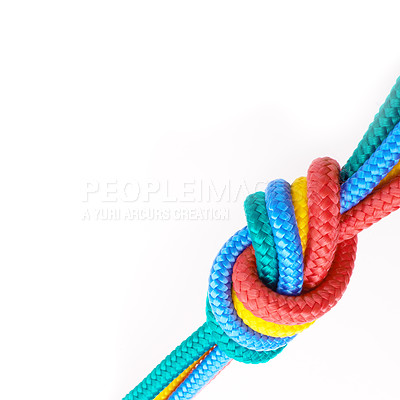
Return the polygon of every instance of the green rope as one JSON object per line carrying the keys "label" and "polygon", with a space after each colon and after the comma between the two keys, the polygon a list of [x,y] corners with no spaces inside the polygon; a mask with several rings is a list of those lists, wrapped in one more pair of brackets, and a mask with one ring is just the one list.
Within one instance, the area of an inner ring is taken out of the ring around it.
{"label": "green rope", "polygon": [[177,377],[186,369],[197,360],[214,345],[214,340],[206,322],[196,331],[190,336],[158,365],[153,370],[149,375],[124,398],[124,400],[152,400]]}
{"label": "green rope", "polygon": [[275,291],[276,289],[279,277],[279,273],[277,253],[266,207],[265,196],[264,192],[257,192],[248,196],[245,201],[244,206],[249,232],[252,242],[253,247],[255,251],[258,275],[269,288]]}
{"label": "green rope", "polygon": [[392,89],[389,95],[372,122],[364,136],[342,170],[341,173],[341,178],[343,182],[352,176],[374,152],[393,129],[396,124],[400,121],[400,78],[398,78],[396,83]]}

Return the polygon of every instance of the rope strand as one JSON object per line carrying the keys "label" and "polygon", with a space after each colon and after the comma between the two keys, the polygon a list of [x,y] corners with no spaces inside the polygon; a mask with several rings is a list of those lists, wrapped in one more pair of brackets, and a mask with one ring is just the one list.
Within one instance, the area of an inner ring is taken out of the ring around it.
{"label": "rope strand", "polygon": [[[222,248],[213,265],[210,280],[206,311],[207,321],[167,357],[133,390],[123,399],[128,400],[141,400],[190,399],[209,382],[233,359],[247,363],[259,363],[266,362],[278,355],[295,335],[308,327],[337,303],[346,289],[354,267],[357,239],[357,234],[400,207],[400,125],[400,77],[354,153],[340,172],[338,164],[330,158],[316,159],[310,167],[307,178],[299,178],[291,185],[279,179],[269,184],[265,194],[259,191],[246,199],[245,208],[248,225],[232,237]],[[339,174],[343,183],[339,183]]]}

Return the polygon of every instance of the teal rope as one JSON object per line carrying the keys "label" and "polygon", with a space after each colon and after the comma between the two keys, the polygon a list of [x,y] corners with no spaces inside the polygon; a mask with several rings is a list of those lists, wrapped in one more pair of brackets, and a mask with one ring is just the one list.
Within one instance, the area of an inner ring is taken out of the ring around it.
{"label": "teal rope", "polygon": [[343,182],[350,178],[370,157],[386,138],[400,120],[400,76],[396,82],[385,102],[381,107],[367,131],[355,150],[341,171],[341,178]]}
{"label": "teal rope", "polygon": [[279,278],[279,268],[278,257],[271,226],[267,210],[264,192],[257,192],[248,196],[244,202],[244,206],[249,233],[256,256],[256,261],[258,274],[266,286],[272,290],[276,291]]}
{"label": "teal rope", "polygon": [[197,360],[205,353],[213,347],[215,343],[206,322],[196,331],[190,336],[157,366],[153,370],[146,378],[127,395],[125,396],[124,400],[152,400],[166,387],[186,369]]}

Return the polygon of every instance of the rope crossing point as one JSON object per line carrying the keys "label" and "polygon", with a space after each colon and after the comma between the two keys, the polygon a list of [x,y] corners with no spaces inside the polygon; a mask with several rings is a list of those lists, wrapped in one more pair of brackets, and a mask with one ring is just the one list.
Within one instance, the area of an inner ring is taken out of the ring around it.
{"label": "rope crossing point", "polygon": [[279,354],[294,338],[335,306],[345,292],[354,268],[358,233],[365,229],[400,207],[400,78],[350,159],[342,169],[335,160],[325,157],[314,160],[311,164],[306,177],[299,178],[291,184],[281,179],[270,182],[265,191],[252,194],[244,201],[247,225],[230,238],[220,250],[211,268],[206,306],[207,322],[179,346],[164,360],[135,388],[123,399],[128,400],[190,399],[197,393],[234,359],[245,363],[265,363]]}

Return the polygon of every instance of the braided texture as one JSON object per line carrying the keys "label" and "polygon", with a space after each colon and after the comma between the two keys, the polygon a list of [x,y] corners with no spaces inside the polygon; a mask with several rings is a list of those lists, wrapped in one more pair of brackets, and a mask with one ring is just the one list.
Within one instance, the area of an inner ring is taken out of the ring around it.
{"label": "braided texture", "polygon": [[400,175],[400,162],[398,162],[388,173],[380,183],[376,186],[374,190],[376,190],[382,187],[388,183],[389,183],[399,175]]}
{"label": "braided texture", "polygon": [[170,399],[174,400],[187,399],[191,399],[210,381],[230,362],[230,358],[217,347],[215,347],[199,364],[197,368],[188,375],[184,382],[173,394]]}
{"label": "braided texture", "polygon": [[257,270],[260,277],[267,286],[273,290],[276,290],[279,278],[278,259],[277,252],[274,243],[274,239],[271,226],[269,222],[265,200],[265,194],[262,192],[256,192],[246,198],[244,205],[245,212],[248,225],[249,234],[251,238],[252,244],[257,255]]}
{"label": "braided texture", "polygon": [[372,154],[381,144],[392,130],[396,124],[400,121],[400,76],[397,80],[385,102],[379,110],[370,126],[364,136],[343,168],[341,172],[341,177],[343,182],[352,176],[368,159]]}
{"label": "braided texture", "polygon": [[399,78],[386,100],[375,117],[364,136],[340,173],[342,181],[346,181],[350,177],[356,172],[381,144],[388,135],[393,129],[396,124],[400,121],[400,78]]}
{"label": "braided texture", "polygon": [[[245,308],[238,298],[233,288],[232,291],[232,297],[235,308],[240,318],[249,326],[254,330],[260,333],[276,337],[281,337],[292,336],[303,331],[315,322],[298,325],[288,325],[276,324],[272,322],[266,321],[253,315],[250,311]],[[302,246],[302,251],[304,254],[307,245],[308,223],[307,187],[307,180],[304,176],[295,180],[291,186],[290,191],[291,189],[292,200]],[[256,260],[257,258],[257,253],[254,248]]]}
{"label": "braided texture", "polygon": [[346,240],[372,225],[396,210],[400,208],[400,176],[397,177],[366,198],[361,203],[354,207],[343,215],[340,227],[340,240]]}
{"label": "braided texture", "polygon": [[[310,281],[316,286],[292,299],[282,296],[263,285],[254,266],[255,260],[251,251],[246,250],[238,258],[234,267],[233,278],[233,288],[242,305],[256,317],[279,324],[292,325],[304,324],[313,321],[321,316],[334,306],[341,297],[348,283],[354,264],[357,233],[373,224],[399,207],[400,186],[400,179],[397,175],[342,216],[338,213],[339,206],[338,187],[336,183],[338,178],[338,169],[336,163],[329,159],[317,159],[310,167],[308,183],[309,231],[306,254],[307,256],[309,246],[313,246],[313,241],[323,244],[313,250],[321,256],[317,260],[323,272],[318,272],[317,278]],[[323,223],[315,224],[318,229],[312,229],[313,214],[323,218]],[[309,264],[306,256],[305,265],[305,283]],[[312,195],[316,189],[321,194],[314,199]],[[320,184],[314,185],[312,180],[325,182],[324,186]],[[324,181],[329,176],[333,184],[329,185],[329,181]],[[380,178],[384,179],[384,169],[381,169],[382,173]],[[316,241],[312,235],[316,235]]]}
{"label": "braided texture", "polygon": [[339,166],[337,162],[327,157],[314,160],[309,169],[307,178],[309,221],[309,230],[307,246],[305,253],[304,280],[304,290],[310,290],[317,286],[326,276],[332,263],[337,243],[340,218],[340,201]]}
{"label": "braided texture", "polygon": [[212,265],[206,305],[207,322],[177,348],[163,361],[133,390],[126,396],[125,400],[141,399],[146,400],[191,399],[233,359],[246,363],[265,363],[279,354],[296,335],[311,325],[337,304],[348,286],[354,267],[357,243],[357,234],[400,207],[400,92],[400,78],[342,172],[335,160],[325,157],[313,161],[305,178],[298,178],[291,185],[283,180],[275,180],[268,185],[265,192],[258,192],[246,198],[245,211],[248,225],[230,238],[221,249]]}
{"label": "braided texture", "polygon": [[264,320],[255,316],[248,310],[245,307],[240,301],[237,296],[234,290],[232,288],[232,296],[234,305],[239,317],[243,320],[245,324],[249,326],[254,330],[265,335],[268,335],[276,337],[283,337],[292,336],[303,331],[315,322],[306,323],[299,325],[286,325],[278,324]]}
{"label": "braided texture", "polygon": [[349,178],[341,187],[341,212],[343,213],[347,211],[357,204],[369,194],[382,181],[382,176],[386,176],[391,169],[400,161],[400,125],[396,125],[391,134],[383,141],[381,145],[364,164],[362,169],[360,169]]}
{"label": "braided texture", "polygon": [[354,266],[356,246],[356,239],[352,238],[342,243],[325,280],[316,288],[312,291],[295,297],[289,297],[276,293],[263,285],[257,274],[254,255],[247,249],[238,257],[233,274],[233,287],[238,297],[248,310],[258,317],[279,324],[294,325],[312,322],[323,315],[338,303],[344,292],[349,282]]}
{"label": "braided texture", "polygon": [[176,378],[160,393],[153,399],[155,400],[164,400],[168,399],[173,392],[177,389],[186,378],[201,362],[215,347],[214,345],[214,347],[205,353],[201,358],[197,360],[185,370]]}
{"label": "braided texture", "polygon": [[275,350],[267,351],[256,351],[248,349],[245,347],[240,345],[235,341],[229,338],[229,336],[224,332],[215,319],[214,315],[208,302],[207,301],[206,313],[208,326],[212,332],[213,337],[219,348],[227,355],[237,361],[249,364],[255,364],[266,363],[277,355],[283,350],[284,346],[281,347]]}
{"label": "braided texture", "polygon": [[185,370],[211,348],[214,344],[212,336],[207,324],[204,324],[180,345],[168,356],[137,386],[123,399],[128,400],[151,400],[155,397]]}
{"label": "braided texture", "polygon": [[289,295],[297,295],[301,293],[303,282],[303,255],[300,237],[295,215],[295,213],[291,198],[290,185],[285,181],[280,179],[272,182],[268,185],[265,194],[265,199],[269,218],[271,225],[278,256],[279,266],[279,275],[277,287],[277,292]]}
{"label": "braided texture", "polygon": [[293,205],[298,228],[302,247],[303,255],[307,246],[308,226],[309,221],[308,214],[307,184],[307,179],[304,177],[300,177],[295,180],[290,187]]}
{"label": "braided texture", "polygon": [[[232,270],[238,256],[241,252],[251,244],[251,240],[247,228],[243,228],[230,238],[221,249],[214,262],[211,270],[208,295],[209,304],[217,322],[227,336],[235,341],[240,345],[251,350],[262,351],[275,350],[287,344],[291,338],[276,338],[260,334],[249,327],[240,319],[234,307],[231,294],[232,280]],[[219,345],[220,341],[215,341]]]}

